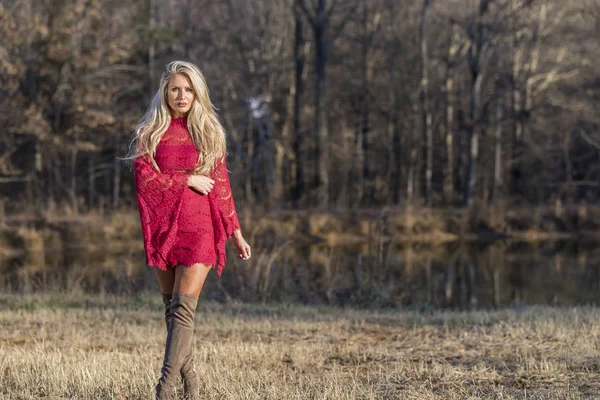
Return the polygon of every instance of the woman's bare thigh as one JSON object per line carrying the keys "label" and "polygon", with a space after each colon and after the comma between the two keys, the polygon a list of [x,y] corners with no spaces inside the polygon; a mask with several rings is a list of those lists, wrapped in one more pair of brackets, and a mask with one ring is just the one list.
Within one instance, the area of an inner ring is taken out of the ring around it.
{"label": "woman's bare thigh", "polygon": [[199,296],[204,284],[206,278],[211,269],[211,266],[199,263],[189,266],[177,265],[175,269],[175,276],[173,288],[173,293],[177,292],[181,292],[196,295],[194,296]]}
{"label": "woman's bare thigh", "polygon": [[165,294],[169,294],[173,293],[173,289],[175,281],[175,268],[170,268],[164,271],[160,269],[155,268],[158,281],[160,287],[161,293]]}

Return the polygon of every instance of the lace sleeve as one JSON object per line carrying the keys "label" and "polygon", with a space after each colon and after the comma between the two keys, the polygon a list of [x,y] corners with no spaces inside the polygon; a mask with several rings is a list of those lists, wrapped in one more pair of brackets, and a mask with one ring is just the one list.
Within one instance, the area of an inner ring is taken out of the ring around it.
{"label": "lace sleeve", "polygon": [[158,213],[162,209],[169,208],[163,206],[171,205],[181,200],[181,195],[187,186],[187,181],[190,175],[183,173],[164,173],[156,171],[152,165],[147,155],[134,159],[134,179],[137,199],[150,208],[153,213]]}
{"label": "lace sleeve", "polygon": [[226,157],[224,157],[216,163],[215,167],[211,173],[211,177],[215,182],[213,188],[209,193],[217,208],[226,234],[226,238],[230,238],[235,230],[239,229],[241,230],[230,185],[229,174],[227,170]]}
{"label": "lace sleeve", "polygon": [[146,155],[135,159],[133,163],[135,191],[140,217],[146,255],[146,261],[148,265],[156,266],[163,270],[167,268],[167,264],[164,255],[168,254],[176,242],[178,225],[178,219],[189,175],[184,173],[165,173],[156,171]]}

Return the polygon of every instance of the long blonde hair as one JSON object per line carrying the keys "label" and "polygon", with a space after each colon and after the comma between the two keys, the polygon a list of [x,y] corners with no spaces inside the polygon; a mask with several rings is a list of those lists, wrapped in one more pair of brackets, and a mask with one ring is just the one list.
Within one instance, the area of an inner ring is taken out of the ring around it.
{"label": "long blonde hair", "polygon": [[208,175],[214,167],[216,161],[226,155],[226,134],[215,112],[215,108],[210,99],[208,86],[204,77],[199,68],[191,63],[183,61],[173,61],[166,65],[166,69],[160,80],[160,85],[151,103],[150,107],[137,124],[133,140],[135,150],[129,158],[130,160],[147,154],[156,171],[160,170],[154,159],[157,146],[162,136],[169,126],[171,121],[171,115],[167,98],[167,85],[171,75],[180,74],[188,78],[191,83],[194,94],[194,100],[187,114],[187,127],[191,135],[195,147],[199,152],[199,157],[195,168],[189,172],[196,174]]}

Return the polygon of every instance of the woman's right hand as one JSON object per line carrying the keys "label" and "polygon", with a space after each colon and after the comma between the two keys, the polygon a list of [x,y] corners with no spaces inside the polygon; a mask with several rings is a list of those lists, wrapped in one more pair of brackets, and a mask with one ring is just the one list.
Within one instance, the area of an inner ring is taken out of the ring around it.
{"label": "woman's right hand", "polygon": [[212,189],[214,185],[214,180],[206,176],[202,175],[191,175],[188,179],[187,183],[189,187],[196,190],[202,194],[207,195]]}

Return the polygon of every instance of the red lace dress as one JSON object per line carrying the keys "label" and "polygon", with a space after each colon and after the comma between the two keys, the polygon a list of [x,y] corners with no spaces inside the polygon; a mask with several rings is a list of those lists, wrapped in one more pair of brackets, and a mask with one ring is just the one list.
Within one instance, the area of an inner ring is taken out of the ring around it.
{"label": "red lace dress", "polygon": [[164,270],[180,264],[188,266],[197,263],[212,265],[220,277],[225,263],[225,243],[240,226],[231,190],[225,157],[219,161],[211,173],[211,178],[216,182],[208,195],[204,195],[187,186],[187,181],[190,174],[183,171],[192,169],[198,160],[198,152],[194,146],[187,127],[187,118],[171,118],[171,122],[156,148],[155,160],[161,172],[155,170],[147,155],[134,159],[134,178],[138,208],[141,222],[147,265]]}

